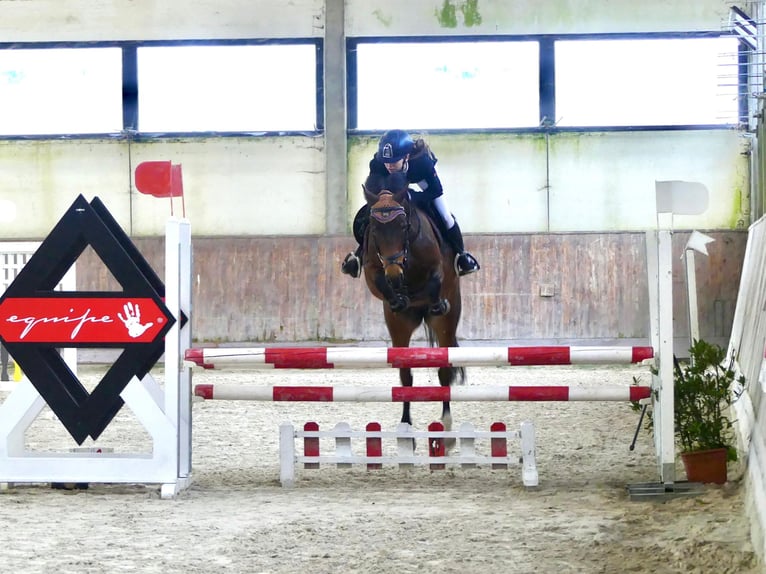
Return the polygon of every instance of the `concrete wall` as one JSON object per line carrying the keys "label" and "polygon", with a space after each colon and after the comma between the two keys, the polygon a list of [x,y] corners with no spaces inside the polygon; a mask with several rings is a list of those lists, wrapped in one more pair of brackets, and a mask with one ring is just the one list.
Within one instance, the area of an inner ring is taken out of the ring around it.
{"label": "concrete wall", "polygon": [[[748,160],[743,151],[747,145],[738,131],[709,131],[625,132],[572,134],[535,135],[527,134],[435,135],[426,137],[439,160],[437,166],[450,207],[458,218],[464,231],[482,233],[613,230],[644,230],[656,226],[655,181],[676,179],[701,182],[708,188],[710,195],[709,209],[701,215],[675,217],[674,226],[683,229],[743,229],[749,224]],[[376,148],[376,138],[352,137],[349,151],[349,210],[353,214],[364,202],[360,184],[366,176],[369,160]]]}
{"label": "concrete wall", "polygon": [[323,35],[324,0],[255,0],[196,0],[192,2],[180,2],[161,0],[102,0],[95,2],[88,0],[25,0],[0,2],[0,36],[3,42],[67,41],[72,42],[95,41],[192,39],[235,39],[257,37],[318,37]]}
{"label": "concrete wall", "polygon": [[[703,215],[677,217],[675,226],[682,229],[739,229],[749,222],[747,157],[742,154],[743,141],[735,131],[691,131],[687,132],[563,134],[551,135],[547,154],[545,136],[526,134],[433,136],[428,139],[439,158],[438,166],[449,204],[466,233],[483,233],[644,230],[655,225],[655,180],[682,179],[703,182],[710,192],[710,207]],[[313,235],[326,233],[326,207],[323,138],[298,137],[165,139],[148,142],[109,140],[0,141],[0,197],[16,202],[18,218],[1,229],[3,240],[43,238],[78,194],[100,197],[130,235],[140,237],[161,235],[171,202],[136,193],[131,174],[141,161],[168,159],[183,166],[186,212],[198,236]],[[361,187],[376,138],[352,136],[349,143],[348,209],[351,218],[363,201]]]}
{"label": "concrete wall", "polygon": [[637,3],[631,0],[550,0],[535,2],[520,0],[391,0],[381,1],[353,0],[346,3],[348,36],[438,35],[459,34],[559,34],[616,32],[681,31],[719,29],[726,20],[729,7],[726,2],[717,0],[703,0],[692,2],[669,2],[665,0],[648,0]]}
{"label": "concrete wall", "polygon": [[[192,2],[176,2],[168,0],[99,0],[26,0],[0,2],[0,36],[6,42],[192,39],[267,37],[317,37],[324,35],[325,5],[324,0],[196,0]],[[725,0],[698,0],[694,2],[669,2],[665,0],[646,0],[637,5],[634,0],[548,0],[541,2],[517,0],[348,0],[344,4],[346,36],[358,36],[480,34],[553,34],[660,31],[671,32],[719,29],[726,20],[730,3]]]}

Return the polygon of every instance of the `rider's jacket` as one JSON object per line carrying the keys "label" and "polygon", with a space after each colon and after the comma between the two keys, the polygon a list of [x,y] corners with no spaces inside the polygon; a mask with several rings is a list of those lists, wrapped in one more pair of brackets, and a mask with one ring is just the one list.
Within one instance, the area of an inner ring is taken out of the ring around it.
{"label": "rider's jacket", "polygon": [[[438,160],[423,139],[418,139],[408,161],[408,166],[406,174],[409,183],[416,184],[418,188],[411,188],[413,192],[413,200],[417,203],[428,203],[443,194],[443,188],[434,166]],[[386,176],[388,172],[383,162],[379,160],[376,153],[369,163],[370,174]]]}

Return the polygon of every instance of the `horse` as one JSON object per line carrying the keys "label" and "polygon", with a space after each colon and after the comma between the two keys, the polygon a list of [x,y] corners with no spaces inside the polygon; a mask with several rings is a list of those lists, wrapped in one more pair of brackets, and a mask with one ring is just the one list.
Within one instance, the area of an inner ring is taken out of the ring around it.
{"label": "horse", "polygon": [[[412,199],[412,193],[403,174],[394,172],[386,177],[371,175],[363,186],[370,215],[363,243],[363,267],[366,284],[372,295],[383,301],[384,318],[393,347],[409,347],[413,333],[420,325],[424,325],[429,346],[458,347],[457,332],[462,310],[459,277],[454,265],[455,252],[442,237],[436,224]],[[441,386],[450,386],[454,383],[464,384],[466,376],[463,367],[439,367],[438,378]],[[400,385],[410,387],[414,384],[411,368],[399,368]],[[451,430],[452,422],[449,401],[442,404],[442,420],[445,430]],[[409,402],[404,402],[401,422],[412,424]],[[455,441],[447,441],[449,446]]]}

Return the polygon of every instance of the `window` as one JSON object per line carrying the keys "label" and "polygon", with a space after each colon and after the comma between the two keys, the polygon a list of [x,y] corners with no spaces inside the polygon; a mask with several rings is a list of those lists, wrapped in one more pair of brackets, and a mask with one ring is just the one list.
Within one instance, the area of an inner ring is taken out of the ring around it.
{"label": "window", "polygon": [[614,40],[608,39],[555,41],[555,101],[557,126],[727,125],[737,123],[739,114],[737,71],[738,60],[737,39],[731,37],[719,38],[701,38]]}
{"label": "window", "polygon": [[539,123],[539,49],[537,41],[472,41],[468,42],[388,43],[360,42],[356,44],[356,125],[351,127],[366,130],[381,130],[397,126],[409,129],[424,129],[536,127]]}
{"label": "window", "polygon": [[139,47],[137,51],[138,71],[138,127],[140,132],[263,131],[315,131],[317,127],[317,51],[315,43],[295,44]]}
{"label": "window", "polygon": [[122,54],[120,48],[66,48],[22,49],[14,48],[0,51],[0,135],[39,135],[113,133],[122,131]]}

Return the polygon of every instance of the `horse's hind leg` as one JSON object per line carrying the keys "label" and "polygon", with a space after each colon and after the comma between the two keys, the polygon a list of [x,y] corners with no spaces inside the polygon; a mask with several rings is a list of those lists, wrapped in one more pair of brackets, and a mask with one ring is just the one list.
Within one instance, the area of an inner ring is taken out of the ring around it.
{"label": "horse's hind leg", "polygon": [[[460,311],[459,298],[456,304],[447,316],[430,317],[427,324],[430,329],[429,336],[431,346],[435,343],[440,347],[457,347],[458,343],[456,334]],[[442,367],[438,369],[439,384],[444,387],[450,387],[457,381],[461,384],[465,377],[464,367]],[[452,430],[453,421],[449,401],[443,401],[442,406],[442,420],[445,430]],[[456,439],[446,439],[445,445],[448,450],[454,447]]]}
{"label": "horse's hind leg", "polygon": [[[451,386],[455,379],[454,371],[457,370],[453,367],[442,367],[438,369],[438,377],[441,386]],[[452,418],[449,401],[444,401],[442,404],[442,413],[441,420],[445,431],[452,431]],[[452,449],[456,442],[454,438],[449,438],[445,440],[445,446],[448,451]]]}
{"label": "horse's hind leg", "polygon": [[[420,319],[414,316],[410,316],[405,312],[394,314],[387,305],[384,314],[391,341],[393,347],[408,347],[413,333],[420,323]],[[411,368],[399,368],[400,385],[404,387],[413,387],[413,378]],[[412,422],[409,402],[403,402],[403,406],[401,422],[412,424]]]}

